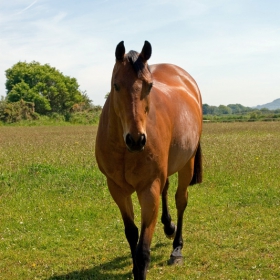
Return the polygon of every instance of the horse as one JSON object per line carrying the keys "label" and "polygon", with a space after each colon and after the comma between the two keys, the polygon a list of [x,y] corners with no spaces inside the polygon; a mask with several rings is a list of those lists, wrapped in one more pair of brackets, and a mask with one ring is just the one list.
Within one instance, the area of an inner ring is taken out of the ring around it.
{"label": "horse", "polygon": [[[188,200],[188,186],[202,182],[202,155],[200,141],[202,130],[202,103],[200,91],[194,79],[184,70],[177,66],[170,64],[157,64],[149,66],[147,62],[152,55],[152,45],[146,40],[141,52],[129,51],[126,55],[124,43],[122,40],[117,46],[115,52],[116,59],[111,78],[111,89],[101,113],[95,145],[95,155],[99,169],[106,177],[110,194],[119,208],[123,220],[126,237],[130,247],[133,263],[133,273],[134,279],[145,280],[150,261],[150,248],[160,204],[160,196],[162,200],[162,212],[161,221],[164,226],[164,231],[167,237],[173,239],[173,249],[167,264],[181,264],[183,260],[182,252],[183,244],[182,232],[183,222],[183,216]],[[177,212],[177,227],[172,221],[168,206],[168,189],[169,185],[168,176],[178,172],[178,185],[175,197]],[[131,196],[136,191],[141,210],[141,228],[140,235],[137,227],[134,222],[133,206]]]}

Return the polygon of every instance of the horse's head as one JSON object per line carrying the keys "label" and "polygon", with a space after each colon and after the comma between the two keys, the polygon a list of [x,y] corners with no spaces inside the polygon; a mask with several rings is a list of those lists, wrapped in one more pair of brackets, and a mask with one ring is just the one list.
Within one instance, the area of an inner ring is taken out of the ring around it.
{"label": "horse's head", "polygon": [[146,127],[146,121],[150,105],[150,99],[149,94],[152,87],[152,76],[147,63],[148,60],[151,56],[152,49],[150,43],[146,41],[140,54],[134,51],[125,54],[125,49],[123,41],[117,45],[115,54],[116,58],[116,63],[114,68],[112,77],[110,98],[112,98],[115,112],[120,119],[122,124],[123,136],[127,148],[131,151],[139,151],[143,150],[147,140]]}

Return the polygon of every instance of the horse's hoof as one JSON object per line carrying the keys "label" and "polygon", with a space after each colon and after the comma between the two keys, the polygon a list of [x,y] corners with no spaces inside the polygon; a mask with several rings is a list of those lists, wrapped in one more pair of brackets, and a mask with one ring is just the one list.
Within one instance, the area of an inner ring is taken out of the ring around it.
{"label": "horse's hoof", "polygon": [[184,261],[183,257],[181,255],[180,257],[176,256],[177,257],[171,256],[167,263],[169,264],[167,265],[179,265],[179,266],[183,265]]}
{"label": "horse's hoof", "polygon": [[177,230],[177,226],[175,224],[174,226],[175,228],[173,233],[170,235],[169,235],[165,233],[166,237],[171,240],[173,240],[175,238]]}
{"label": "horse's hoof", "polygon": [[173,251],[170,256],[170,258],[168,262],[168,265],[182,265],[183,263],[183,257],[181,251],[182,248],[179,246],[177,247],[173,250]]}

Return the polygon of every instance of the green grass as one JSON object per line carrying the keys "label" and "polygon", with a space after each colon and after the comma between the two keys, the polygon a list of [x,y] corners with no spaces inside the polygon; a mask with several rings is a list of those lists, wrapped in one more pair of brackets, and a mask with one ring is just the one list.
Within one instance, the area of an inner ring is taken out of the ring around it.
{"label": "green grass", "polygon": [[[50,280],[75,279],[132,279],[129,247],[125,238],[119,212],[108,192],[105,179],[98,169],[94,157],[94,145],[96,126],[81,126],[0,127],[0,279],[46,279]],[[185,245],[183,251],[186,263],[180,267],[171,267],[166,264],[172,249],[172,242],[165,238],[160,221],[158,221],[151,249],[152,260],[147,279],[280,279],[280,214],[280,178],[279,174],[280,136],[280,122],[271,122],[267,123],[208,123],[204,125],[202,144],[204,159],[204,183],[189,188],[189,205],[185,214],[184,235]],[[171,178],[170,197],[171,214],[175,218],[174,196],[177,179],[175,175]],[[134,201],[137,225],[140,221],[138,201],[134,195]]]}

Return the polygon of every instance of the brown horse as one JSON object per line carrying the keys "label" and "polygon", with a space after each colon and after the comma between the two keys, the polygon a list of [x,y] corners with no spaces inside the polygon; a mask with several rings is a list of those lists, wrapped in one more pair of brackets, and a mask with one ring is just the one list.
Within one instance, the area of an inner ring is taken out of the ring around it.
{"label": "brown horse", "polygon": [[[202,182],[202,168],[200,142],[202,127],[202,105],[200,92],[196,83],[190,75],[182,69],[174,65],[166,64],[148,65],[147,61],[151,57],[152,49],[150,43],[146,41],[140,54],[134,51],[125,54],[125,48],[122,40],[117,46],[115,52],[116,60],[111,81],[111,90],[103,109],[100,120],[96,141],[95,153],[99,168],[105,174],[110,193],[120,210],[124,224],[126,237],[130,246],[133,262],[133,269],[134,279],[140,280],[145,279],[150,260],[150,247],[153,234],[155,228],[160,201],[162,195],[162,215],[161,220],[164,225],[165,234],[170,238],[174,238],[173,249],[168,264],[180,263],[183,259],[181,252],[183,245],[182,232],[183,216],[188,200],[187,186]],[[177,211],[177,228],[171,220],[167,204],[168,176],[178,172],[178,186],[175,198]],[[136,191],[141,208],[141,228],[140,237],[134,221],[134,215],[131,194]]]}

